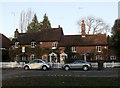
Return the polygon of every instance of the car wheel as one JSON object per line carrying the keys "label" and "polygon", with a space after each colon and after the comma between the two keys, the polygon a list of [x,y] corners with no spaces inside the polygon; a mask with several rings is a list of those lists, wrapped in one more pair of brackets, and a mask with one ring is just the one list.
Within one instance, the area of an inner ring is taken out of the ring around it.
{"label": "car wheel", "polygon": [[48,69],[46,68],[48,67],[44,66],[42,68],[44,71]]}
{"label": "car wheel", "polygon": [[69,66],[65,66],[64,68],[67,72],[70,68]]}
{"label": "car wheel", "polygon": [[87,66],[83,66],[83,70],[86,71],[90,68]]}
{"label": "car wheel", "polygon": [[29,70],[29,67],[27,66],[24,67],[25,70]]}

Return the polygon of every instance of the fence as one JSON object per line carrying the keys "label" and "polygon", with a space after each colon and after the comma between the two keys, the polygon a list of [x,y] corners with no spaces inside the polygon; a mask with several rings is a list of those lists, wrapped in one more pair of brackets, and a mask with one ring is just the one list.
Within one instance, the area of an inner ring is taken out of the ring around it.
{"label": "fence", "polygon": [[[18,62],[20,63],[14,62],[0,62],[0,68],[16,68],[14,67],[22,68],[23,67],[25,63],[23,62]],[[104,68],[109,68],[120,67],[120,62],[104,62],[103,65]],[[52,66],[53,64],[53,68],[60,68],[65,64],[61,63],[53,63]],[[91,64],[93,68],[98,68],[98,63],[96,62],[92,63]]]}
{"label": "fence", "polygon": [[111,62],[104,62],[103,67],[105,68],[109,67],[113,68],[116,67],[120,67],[120,62],[116,62],[112,61],[114,62],[109,63]]}
{"label": "fence", "polygon": [[0,68],[12,68],[19,67],[23,67],[25,63],[23,62],[18,62],[20,63],[14,62],[0,62]]}

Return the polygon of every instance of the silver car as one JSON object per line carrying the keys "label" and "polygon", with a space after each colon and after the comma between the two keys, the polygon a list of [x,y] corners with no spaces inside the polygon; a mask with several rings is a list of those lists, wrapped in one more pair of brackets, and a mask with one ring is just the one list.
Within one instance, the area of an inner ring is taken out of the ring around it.
{"label": "silver car", "polygon": [[83,69],[85,71],[89,70],[92,66],[91,67],[91,63],[83,60],[76,60],[76,61],[72,63],[65,64],[61,67],[65,70],[74,69]]}
{"label": "silver car", "polygon": [[44,70],[51,69],[51,65],[40,59],[35,59],[33,60],[28,63],[24,65],[24,69],[26,70],[31,69],[43,69]]}

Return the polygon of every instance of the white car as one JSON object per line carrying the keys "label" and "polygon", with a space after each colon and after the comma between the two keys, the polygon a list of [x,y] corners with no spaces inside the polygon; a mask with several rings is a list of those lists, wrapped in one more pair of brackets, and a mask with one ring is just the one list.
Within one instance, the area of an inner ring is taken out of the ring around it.
{"label": "white car", "polygon": [[44,61],[40,59],[35,59],[33,60],[28,63],[24,65],[24,69],[26,70],[31,69],[40,69],[44,70],[51,69],[51,65]]}

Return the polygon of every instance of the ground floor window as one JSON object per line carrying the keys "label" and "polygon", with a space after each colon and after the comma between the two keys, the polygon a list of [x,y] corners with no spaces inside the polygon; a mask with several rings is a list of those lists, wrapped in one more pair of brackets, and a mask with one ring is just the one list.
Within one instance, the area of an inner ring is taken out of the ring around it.
{"label": "ground floor window", "polygon": [[31,60],[35,59],[35,55],[33,54],[31,54],[30,58]]}
{"label": "ground floor window", "polygon": [[96,60],[102,60],[102,56],[100,55],[96,55]]}
{"label": "ground floor window", "polygon": [[14,61],[19,61],[19,57],[20,56],[16,55]]}
{"label": "ground floor window", "polygon": [[116,56],[110,56],[110,60],[116,60]]}
{"label": "ground floor window", "polygon": [[27,56],[22,56],[21,59],[22,61],[26,61],[27,60]]}
{"label": "ground floor window", "polygon": [[71,47],[72,52],[76,52],[76,47]]}

